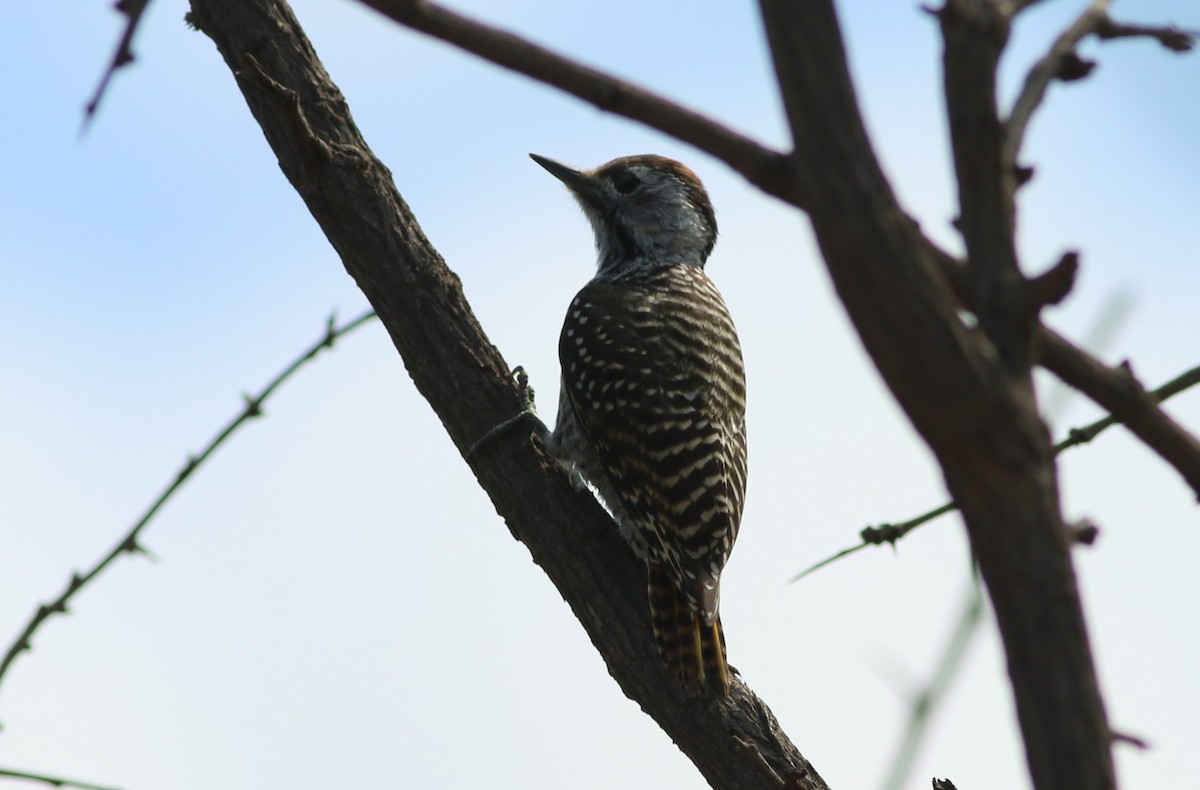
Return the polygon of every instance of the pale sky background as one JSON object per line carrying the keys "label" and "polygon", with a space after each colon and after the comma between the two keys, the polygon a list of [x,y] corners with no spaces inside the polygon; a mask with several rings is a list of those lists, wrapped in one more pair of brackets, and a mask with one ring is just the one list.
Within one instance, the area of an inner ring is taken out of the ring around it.
{"label": "pale sky background", "polygon": [[[125,558],[76,600],[72,616],[48,622],[0,688],[0,766],[53,773],[132,790],[369,787],[465,788],[702,788],[702,777],[613,681],[559,595],[508,532],[410,381],[381,327],[371,324],[298,376],[195,477],[143,535],[158,562]],[[804,219],[691,148],[397,27],[352,2],[302,1],[295,9],[362,128],[509,363],[529,369],[545,418],[552,419],[557,386],[556,340],[566,303],[593,271],[590,230],[562,186],[526,158],[530,150],[587,167],[627,153],[660,152],[689,162],[709,186],[723,232],[709,267],[737,320],[748,364],[751,470],[745,523],[724,582],[723,608],[731,660],[834,790],[880,787],[908,711],[905,695],[929,675],[970,582],[962,525],[953,516],[924,527],[896,549],[873,549],[789,587],[790,575],[854,541],[863,525],[906,519],[945,501],[939,471],[880,382],[833,296]],[[108,2],[41,1],[0,6],[0,70],[7,117],[0,135],[0,288],[7,308],[0,340],[0,640],[7,645],[35,608],[106,551],[177,471],[257,389],[318,335],[329,311],[354,316],[367,305],[283,176],[211,41],[183,26],[184,2],[155,0],[136,42],[137,64],[118,75],[89,134],[79,139],[81,112],[118,38],[121,22]],[[1084,254],[1077,292],[1047,320],[1081,338],[1116,293],[1132,297],[1133,309],[1105,358],[1130,358],[1149,387],[1199,363],[1200,56],[1175,57],[1141,40],[1085,48],[1102,61],[1092,80],[1054,88],[1026,148],[1038,177],[1022,194],[1020,243],[1028,270],[1038,271],[1070,247]],[[1064,512],[1102,527],[1098,545],[1075,554],[1112,725],[1151,741],[1151,751],[1116,750],[1124,787],[1185,787],[1194,781],[1200,702],[1197,564],[1200,528],[1193,497],[1174,471],[1117,428],[1061,459]],[[752,2],[474,2],[455,6],[656,89],[776,146],[788,139]],[[930,234],[956,249],[935,23],[913,3],[858,1],[841,3],[859,95],[894,187]],[[964,790],[1029,787],[1001,654],[989,620],[905,787],[928,788],[930,776],[949,776]],[[1083,5],[1059,0],[1027,15],[1006,62],[1006,96],[1027,64]],[[1121,18],[1200,27],[1191,1],[1116,4]],[[1172,400],[1169,411],[1200,431],[1200,392]],[[1059,421],[1055,436],[1100,414],[1077,398]]]}

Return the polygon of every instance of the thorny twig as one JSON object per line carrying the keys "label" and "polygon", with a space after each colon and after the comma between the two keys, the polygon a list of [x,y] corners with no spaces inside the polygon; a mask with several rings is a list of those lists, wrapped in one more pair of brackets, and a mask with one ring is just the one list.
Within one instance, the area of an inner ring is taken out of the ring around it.
{"label": "thorny twig", "polygon": [[159,511],[201,464],[245,422],[262,415],[262,405],[269,396],[301,367],[320,353],[322,349],[331,348],[335,341],[375,317],[374,311],[369,311],[341,326],[336,326],[335,316],[331,315],[327,321],[325,333],[320,340],[295,359],[256,395],[244,395],[243,410],[215,436],[198,455],[190,455],[182,467],[158,497],[111,550],[85,573],[74,572],[64,590],[50,603],[41,604],[9,647],[0,661],[0,685],[18,656],[23,652],[30,649],[32,637],[39,627],[53,615],[67,613],[67,607],[75,595],[123,554],[147,554],[146,550],[139,542],[139,535]]}
{"label": "thorny twig", "polygon": [[[952,501],[909,520],[898,524],[888,523],[865,527],[860,533],[861,543],[843,550],[814,564],[789,579],[789,583],[794,583],[842,558],[855,553],[871,545],[894,544],[918,527],[941,516],[958,509]],[[1088,425],[1068,430],[1067,436],[1052,447],[1055,455],[1071,448],[1090,442],[1107,429],[1120,422],[1111,414]],[[1155,403],[1160,403],[1200,383],[1200,367],[1194,367],[1149,393]]]}

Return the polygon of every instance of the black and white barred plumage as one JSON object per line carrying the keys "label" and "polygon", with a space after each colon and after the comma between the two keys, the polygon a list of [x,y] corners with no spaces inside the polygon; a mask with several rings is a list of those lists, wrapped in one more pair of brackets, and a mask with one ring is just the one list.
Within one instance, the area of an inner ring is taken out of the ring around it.
{"label": "black and white barred plumage", "polygon": [[598,273],[570,303],[558,345],[563,377],[558,418],[547,447],[579,481],[591,484],[608,506],[628,543],[647,564],[651,617],[658,645],[669,667],[687,683],[728,693],[729,681],[719,609],[720,577],[739,529],[746,485],[745,380],[739,341],[728,309],[703,267],[716,239],[716,222],[709,199],[694,173],[678,162],[654,155],[617,159],[593,171],[579,171],[535,155],[534,159],[570,187],[594,227],[599,255]]}

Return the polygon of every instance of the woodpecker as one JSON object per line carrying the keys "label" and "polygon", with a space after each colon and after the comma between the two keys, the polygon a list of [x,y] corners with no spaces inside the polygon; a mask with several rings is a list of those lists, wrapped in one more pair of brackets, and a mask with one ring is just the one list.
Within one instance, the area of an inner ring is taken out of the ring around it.
{"label": "woodpecker", "polygon": [[590,486],[606,504],[625,540],[646,564],[651,622],[658,648],[668,668],[688,687],[729,695],[730,678],[719,611],[720,579],[740,526],[747,476],[744,367],[738,336],[723,299],[703,269],[718,235],[713,207],[697,175],[681,163],[655,154],[618,158],[593,170],[580,170],[532,153],[531,157],[570,189],[593,228],[598,256],[597,273],[570,302],[558,345],[562,374],[557,421],[546,447],[579,486]]}

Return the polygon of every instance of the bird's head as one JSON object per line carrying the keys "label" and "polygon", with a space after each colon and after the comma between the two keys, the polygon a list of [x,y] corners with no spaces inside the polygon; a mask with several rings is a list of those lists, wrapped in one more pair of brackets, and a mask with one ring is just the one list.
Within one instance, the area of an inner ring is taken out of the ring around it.
{"label": "bird's head", "polygon": [[594,229],[599,260],[599,278],[618,279],[630,272],[665,265],[682,263],[702,268],[716,242],[717,226],[712,205],[703,186],[693,171],[675,160],[655,155],[642,155],[618,158],[592,170],[581,170],[532,153],[531,158],[565,184],[573,193]]}

